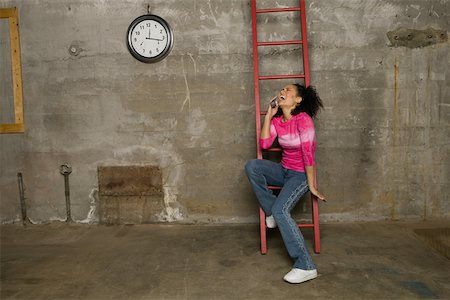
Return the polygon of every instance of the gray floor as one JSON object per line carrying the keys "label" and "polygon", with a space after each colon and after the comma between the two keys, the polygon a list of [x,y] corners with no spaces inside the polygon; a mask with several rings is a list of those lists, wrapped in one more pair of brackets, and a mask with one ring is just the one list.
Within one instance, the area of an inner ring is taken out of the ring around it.
{"label": "gray floor", "polygon": [[[410,299],[427,298],[450,299],[450,260],[432,248],[428,242],[413,232],[417,229],[441,229],[450,227],[449,222],[429,223],[398,223],[322,224],[322,253],[313,255],[320,274],[317,279],[298,285],[287,284],[281,279],[291,266],[278,232],[274,230],[269,232],[268,254],[260,255],[258,229],[256,225],[208,226],[174,225],[150,225],[128,226],[68,225],[60,223],[36,226],[6,225],[1,226],[1,299],[275,299]],[[303,229],[308,243],[311,248],[311,230]]]}

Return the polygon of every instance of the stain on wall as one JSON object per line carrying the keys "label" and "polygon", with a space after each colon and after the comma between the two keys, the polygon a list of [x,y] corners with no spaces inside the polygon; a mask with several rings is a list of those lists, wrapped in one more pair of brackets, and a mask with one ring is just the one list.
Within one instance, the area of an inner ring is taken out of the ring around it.
{"label": "stain on wall", "polygon": [[138,224],[158,221],[157,216],[165,209],[162,182],[162,174],[159,166],[99,166],[98,171],[99,201],[99,222],[105,224]]}
{"label": "stain on wall", "polygon": [[429,46],[439,43],[443,43],[447,42],[448,38],[447,31],[443,30],[437,30],[433,28],[429,28],[421,30],[404,28],[401,27],[395,30],[387,32],[387,36],[390,42],[392,47],[400,47],[417,48]]}

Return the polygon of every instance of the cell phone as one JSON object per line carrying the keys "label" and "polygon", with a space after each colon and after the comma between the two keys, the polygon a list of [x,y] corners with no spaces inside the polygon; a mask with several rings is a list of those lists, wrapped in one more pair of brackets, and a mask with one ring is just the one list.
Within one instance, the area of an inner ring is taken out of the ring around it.
{"label": "cell phone", "polygon": [[278,105],[277,97],[274,98],[274,99],[270,101],[270,105],[273,109],[274,108]]}

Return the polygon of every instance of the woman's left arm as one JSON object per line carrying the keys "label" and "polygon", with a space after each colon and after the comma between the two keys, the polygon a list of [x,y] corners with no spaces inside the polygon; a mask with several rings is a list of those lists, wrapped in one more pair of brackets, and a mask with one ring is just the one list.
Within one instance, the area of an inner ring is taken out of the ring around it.
{"label": "woman's left arm", "polygon": [[315,180],[315,170],[314,166],[305,166],[305,169],[307,177],[308,186],[311,193],[312,194],[320,199],[320,200],[325,201],[327,201],[326,200],[325,196],[316,189]]}
{"label": "woman's left arm", "polygon": [[300,139],[301,146],[302,150],[302,157],[304,164],[307,177],[308,186],[311,193],[323,201],[326,201],[325,196],[316,189],[315,180],[315,131],[314,124],[311,118],[305,114],[306,115],[302,116],[298,123],[298,128]]}

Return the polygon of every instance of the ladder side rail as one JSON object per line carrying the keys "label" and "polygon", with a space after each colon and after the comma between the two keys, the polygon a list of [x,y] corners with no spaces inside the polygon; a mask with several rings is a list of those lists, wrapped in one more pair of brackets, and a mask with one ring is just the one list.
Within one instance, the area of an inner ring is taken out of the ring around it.
{"label": "ladder side rail", "polygon": [[257,29],[256,22],[257,24],[256,8],[256,0],[252,0],[251,3],[252,25],[252,42],[253,56],[254,78],[254,88],[255,108],[256,134],[256,138],[257,158],[260,159],[262,158],[262,153],[259,142],[260,138],[261,125],[260,108],[260,103],[259,80],[259,76],[258,53]]}
{"label": "ladder side rail", "polygon": [[[303,62],[305,78],[305,85],[306,87],[310,85],[310,71],[308,55],[307,25],[306,20],[305,0],[299,0],[300,2],[301,11],[300,15],[301,19],[301,30],[303,45]],[[320,253],[320,234],[318,204],[318,198],[311,194],[312,206],[312,220],[314,231],[314,249],[316,253]],[[317,170],[315,165],[314,168],[314,187],[317,188]]]}
{"label": "ladder side rail", "polygon": [[310,72],[308,54],[308,45],[307,32],[306,13],[305,4],[305,0],[299,0],[300,4],[300,8],[301,28],[301,35],[302,35],[301,39],[303,42],[303,64],[305,79],[305,87],[308,87],[310,84]]}
{"label": "ladder side rail", "polygon": [[[310,84],[310,69],[309,64],[308,47],[307,26],[306,17],[305,0],[299,0],[300,7],[301,29],[301,39],[303,42],[303,62],[305,87],[308,87]],[[316,177],[317,179],[316,172],[316,166],[314,166],[314,181],[313,183],[315,188],[317,188]],[[312,199],[317,202],[317,198],[313,195],[311,195]]]}

